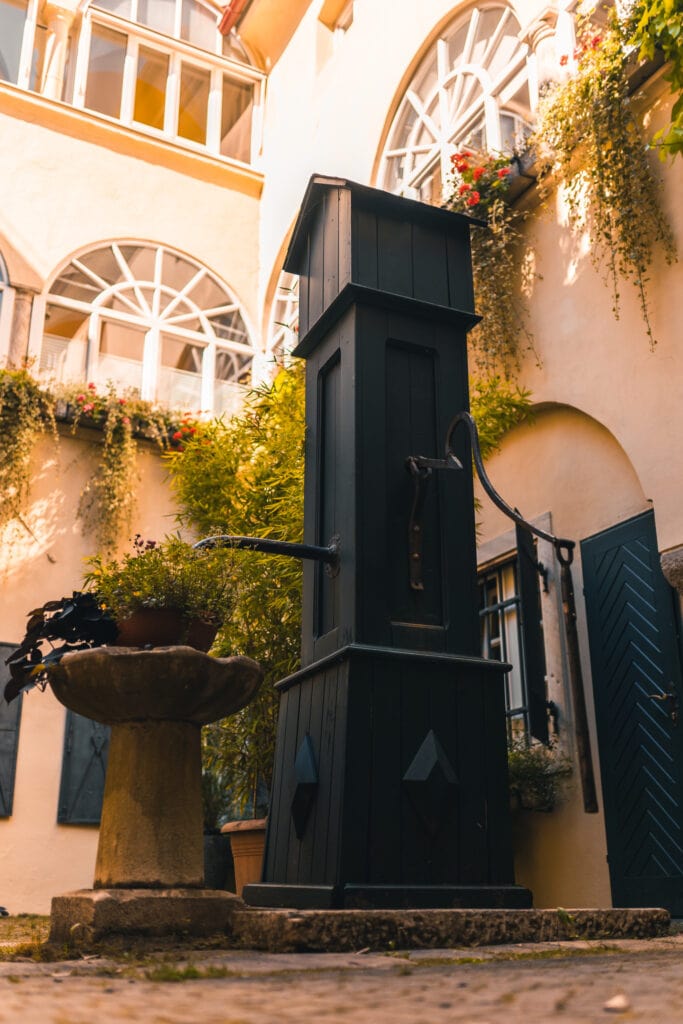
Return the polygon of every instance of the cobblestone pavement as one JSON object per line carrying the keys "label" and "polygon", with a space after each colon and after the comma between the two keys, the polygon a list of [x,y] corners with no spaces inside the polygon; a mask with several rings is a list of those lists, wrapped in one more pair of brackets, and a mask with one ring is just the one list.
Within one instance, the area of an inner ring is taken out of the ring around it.
{"label": "cobblestone pavement", "polygon": [[339,1021],[343,1024],[491,1024],[505,1022],[583,1024],[612,1020],[658,1024],[683,1023],[683,935],[675,935],[664,939],[508,946],[473,949],[351,954],[267,954],[219,951],[165,953],[130,962],[95,957],[74,961],[40,964],[25,961],[0,963],[0,1021],[15,1024],[85,1024],[142,1021],[152,1024],[278,1024]]}

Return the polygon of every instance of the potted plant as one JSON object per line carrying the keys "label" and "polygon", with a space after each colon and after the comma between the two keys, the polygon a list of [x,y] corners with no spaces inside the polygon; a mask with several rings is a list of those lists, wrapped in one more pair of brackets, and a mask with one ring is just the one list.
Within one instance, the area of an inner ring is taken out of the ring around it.
{"label": "potted plant", "polygon": [[558,754],[554,745],[546,746],[540,743],[528,744],[523,738],[514,741],[508,751],[508,772],[511,806],[513,810],[526,810],[549,812],[555,808],[559,797],[562,783],[571,770],[571,762],[566,756]]}
{"label": "potted plant", "polygon": [[36,685],[44,688],[48,681],[49,671],[66,653],[104,645],[151,648],[181,644],[205,651],[209,649],[220,626],[230,614],[236,598],[236,578],[233,552],[223,550],[197,549],[177,536],[169,536],[159,543],[144,540],[138,534],[134,541],[134,550],[119,560],[107,560],[101,555],[88,559],[89,569],[84,578],[85,590],[46,604],[30,612],[25,638],[9,660],[11,679],[4,690],[7,701]]}
{"label": "potted plant", "polygon": [[233,555],[225,549],[196,548],[173,534],[160,543],[144,539],[138,534],[133,542],[134,550],[119,560],[107,560],[100,554],[87,560],[90,567],[84,578],[87,589],[96,595],[100,605],[116,620],[118,631],[116,642],[119,646],[160,646],[180,643],[206,651],[211,647],[219,628],[230,614],[235,601],[236,586]]}

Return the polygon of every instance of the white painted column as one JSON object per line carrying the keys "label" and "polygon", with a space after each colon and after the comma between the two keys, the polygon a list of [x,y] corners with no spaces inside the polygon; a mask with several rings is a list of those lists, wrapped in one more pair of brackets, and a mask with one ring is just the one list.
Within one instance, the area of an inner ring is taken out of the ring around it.
{"label": "white painted column", "polygon": [[45,14],[48,29],[41,85],[41,93],[49,99],[62,100],[69,34],[75,17],[75,11],[52,0],[45,5]]}

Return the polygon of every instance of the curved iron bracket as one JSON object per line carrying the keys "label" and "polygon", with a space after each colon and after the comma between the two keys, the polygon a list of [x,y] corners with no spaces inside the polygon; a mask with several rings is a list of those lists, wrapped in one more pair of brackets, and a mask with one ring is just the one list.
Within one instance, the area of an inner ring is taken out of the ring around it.
{"label": "curved iron bracket", "polygon": [[560,538],[541,529],[525,519],[519,511],[508,504],[495,489],[485,470],[480,447],[477,427],[474,419],[469,412],[463,411],[455,416],[449,425],[446,436],[446,458],[454,455],[451,445],[453,434],[459,425],[463,424],[468,431],[471,444],[473,457],[479,479],[484,490],[493,503],[507,516],[524,529],[538,537],[551,543],[554,547],[561,565],[572,565],[575,542],[566,538]]}
{"label": "curved iron bracket", "polygon": [[339,571],[340,539],[338,535],[332,537],[327,547],[288,542],[265,538],[258,538],[235,535],[217,535],[200,540],[193,546],[197,549],[222,547],[243,550],[251,550],[269,554],[298,558],[304,560],[313,560],[326,563],[326,572],[333,577],[337,575]]}

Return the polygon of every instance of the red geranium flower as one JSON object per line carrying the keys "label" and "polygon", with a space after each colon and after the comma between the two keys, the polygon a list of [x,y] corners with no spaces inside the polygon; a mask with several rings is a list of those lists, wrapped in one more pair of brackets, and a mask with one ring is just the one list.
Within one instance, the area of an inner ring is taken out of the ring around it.
{"label": "red geranium flower", "polygon": [[472,191],[471,195],[469,197],[466,202],[467,207],[472,207],[476,205],[480,202],[480,193],[476,191]]}
{"label": "red geranium flower", "polygon": [[569,60],[569,56],[566,54],[564,54],[560,56],[559,61],[559,65],[563,67],[567,65]]}
{"label": "red geranium flower", "polygon": [[93,391],[96,390],[96,384],[92,382],[91,382],[87,384],[88,388],[88,389]]}
{"label": "red geranium flower", "polygon": [[81,403],[85,402],[85,395],[81,394],[76,397],[76,402]]}
{"label": "red geranium flower", "polygon": [[497,173],[499,178],[503,178],[510,174],[510,168],[508,167],[504,167],[499,169]]}
{"label": "red geranium flower", "polygon": [[175,441],[181,441],[183,438],[183,432],[179,430],[172,435],[172,439]]}
{"label": "red geranium flower", "polygon": [[458,192],[460,196],[471,190],[472,186],[470,185],[472,184],[464,183],[459,186]]}
{"label": "red geranium flower", "polygon": [[485,173],[485,168],[480,166],[474,169],[473,174],[473,178],[476,183]]}

